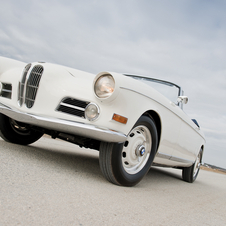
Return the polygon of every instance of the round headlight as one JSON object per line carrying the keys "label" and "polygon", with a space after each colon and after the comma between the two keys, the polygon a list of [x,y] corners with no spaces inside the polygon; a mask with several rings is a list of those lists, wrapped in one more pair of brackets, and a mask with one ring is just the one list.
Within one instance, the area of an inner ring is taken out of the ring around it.
{"label": "round headlight", "polygon": [[103,75],[99,77],[95,83],[94,88],[95,94],[100,98],[106,98],[110,96],[111,96],[114,91],[115,87],[115,83],[114,78],[110,75]]}
{"label": "round headlight", "polygon": [[88,104],[88,105],[85,110],[85,115],[86,119],[89,119],[87,120],[92,121],[98,118],[99,114],[99,108],[96,104],[92,103]]}

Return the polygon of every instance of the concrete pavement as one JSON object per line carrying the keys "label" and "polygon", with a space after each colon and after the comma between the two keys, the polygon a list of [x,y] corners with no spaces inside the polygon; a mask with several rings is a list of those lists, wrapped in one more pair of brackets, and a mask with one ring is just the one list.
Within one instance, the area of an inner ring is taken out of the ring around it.
{"label": "concrete pavement", "polygon": [[97,151],[79,148],[75,145],[44,137],[37,142],[29,146],[21,146],[8,143],[0,139],[0,226],[10,225],[84,225],[165,225],[169,226],[184,225],[220,225],[224,226],[226,222],[226,175],[201,170],[196,182],[192,184],[181,181],[181,171],[174,169],[152,168],[143,180],[137,186],[130,188],[116,186],[105,180],[99,168]]}

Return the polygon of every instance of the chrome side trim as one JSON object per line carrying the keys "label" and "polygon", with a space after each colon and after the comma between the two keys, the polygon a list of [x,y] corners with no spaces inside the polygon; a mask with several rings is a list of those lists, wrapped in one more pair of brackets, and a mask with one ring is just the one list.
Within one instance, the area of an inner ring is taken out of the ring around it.
{"label": "chrome side trim", "polygon": [[156,157],[163,158],[164,159],[168,159],[169,160],[171,156],[171,155],[164,154],[159,152],[157,152]]}
{"label": "chrome side trim", "polygon": [[171,156],[170,160],[171,160],[176,162],[187,163],[192,165],[194,162],[190,160],[185,159],[176,157],[175,156]]}
{"label": "chrome side trim", "polygon": [[48,129],[80,136],[94,139],[107,142],[122,142],[126,141],[127,137],[126,135],[120,132],[114,131],[107,128],[98,127],[94,125],[81,123],[79,122],[61,119],[44,117],[26,113],[16,110],[18,109],[13,109],[0,103],[0,113],[6,115],[14,120],[29,124]]}
{"label": "chrome side trim", "polygon": [[176,157],[177,156],[173,156],[158,152],[156,155],[156,157],[157,157],[173,161],[177,162],[184,163],[192,165],[194,162],[190,160],[185,159]]}

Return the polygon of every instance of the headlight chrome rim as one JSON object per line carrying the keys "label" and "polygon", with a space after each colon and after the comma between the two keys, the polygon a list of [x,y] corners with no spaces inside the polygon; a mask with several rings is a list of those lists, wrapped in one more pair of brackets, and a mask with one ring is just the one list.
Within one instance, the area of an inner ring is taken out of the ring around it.
{"label": "headlight chrome rim", "polygon": [[[100,111],[99,106],[97,104],[93,103],[90,103],[86,106],[85,111],[85,118],[89,120],[89,121],[93,121],[97,119],[99,117]],[[92,108],[93,106],[93,108],[95,111],[95,112],[90,108]],[[88,112],[91,110],[92,112]]]}
{"label": "headlight chrome rim", "polygon": [[96,80],[94,84],[94,91],[96,96],[101,99],[106,99],[110,97],[114,93],[115,87],[115,82],[114,77],[110,74],[104,74],[100,76],[96,79]]}

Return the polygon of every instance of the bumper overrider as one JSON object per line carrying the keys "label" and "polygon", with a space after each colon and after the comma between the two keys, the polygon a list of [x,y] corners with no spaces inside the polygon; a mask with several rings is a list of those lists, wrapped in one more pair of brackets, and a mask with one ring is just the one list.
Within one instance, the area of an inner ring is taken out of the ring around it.
{"label": "bumper overrider", "polygon": [[90,138],[97,140],[108,142],[122,142],[126,141],[127,137],[125,134],[105,128],[101,127],[101,128],[90,124],[86,124],[79,122],[55,118],[45,117],[27,113],[22,112],[17,109],[13,109],[12,107],[9,107],[1,103],[0,104],[0,113],[1,113],[17,121],[25,123],[39,127],[51,130],[53,130],[66,133],[80,136]]}

